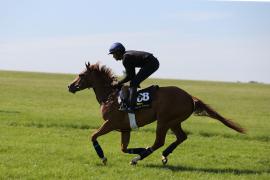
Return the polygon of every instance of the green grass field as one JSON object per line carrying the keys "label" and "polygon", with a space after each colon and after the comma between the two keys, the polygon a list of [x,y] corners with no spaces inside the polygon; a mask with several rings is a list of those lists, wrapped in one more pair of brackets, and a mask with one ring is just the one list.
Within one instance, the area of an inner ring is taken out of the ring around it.
{"label": "green grass field", "polygon": [[[91,89],[80,92],[75,95],[68,93],[67,86],[75,77],[75,75],[15,72],[0,71],[0,179],[143,179],[257,179],[270,179],[270,85],[260,84],[231,83],[150,79],[141,85],[145,87],[151,84],[157,84],[161,86],[174,85],[178,86],[209,104],[224,116],[232,119],[247,129],[247,134],[243,135],[233,131],[214,119],[193,116],[183,123],[183,128],[188,134],[188,139],[171,154],[167,165],[163,166],[161,162],[161,153],[165,147],[161,148],[144,160],[139,162],[137,166],[130,166],[129,162],[135,155],[123,154],[120,150],[120,133],[114,132],[98,138],[108,160],[108,164],[104,167],[89,142],[89,137],[93,131],[101,125],[102,121],[99,111],[99,106]],[[136,131],[132,132],[130,147],[146,147],[153,144],[155,137],[155,122]],[[174,134],[168,133],[165,146],[169,145],[174,139]]]}

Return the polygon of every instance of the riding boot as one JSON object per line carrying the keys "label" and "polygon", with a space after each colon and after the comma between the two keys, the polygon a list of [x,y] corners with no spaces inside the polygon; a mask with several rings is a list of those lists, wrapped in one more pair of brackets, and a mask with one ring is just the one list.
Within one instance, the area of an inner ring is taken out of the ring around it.
{"label": "riding boot", "polygon": [[121,111],[127,111],[127,110],[129,106],[129,89],[122,89],[120,92],[119,96],[120,96],[121,101],[119,109]]}
{"label": "riding boot", "polygon": [[137,96],[136,98],[137,94],[137,87],[130,87],[129,90],[130,93],[128,94],[130,95],[129,98],[129,111],[132,113],[134,113],[136,104],[137,102]]}

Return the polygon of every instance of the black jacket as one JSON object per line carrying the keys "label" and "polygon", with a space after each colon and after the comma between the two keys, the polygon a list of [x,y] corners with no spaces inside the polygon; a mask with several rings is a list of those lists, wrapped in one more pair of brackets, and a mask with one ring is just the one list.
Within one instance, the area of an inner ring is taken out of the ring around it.
{"label": "black jacket", "polygon": [[136,67],[143,68],[145,64],[150,63],[153,59],[157,59],[153,56],[153,54],[146,52],[142,51],[138,51],[130,50],[131,51],[127,51],[124,53],[122,62],[124,67],[125,67],[126,74],[124,78],[120,81],[119,80],[119,84],[122,84],[127,82],[135,77],[135,69]]}

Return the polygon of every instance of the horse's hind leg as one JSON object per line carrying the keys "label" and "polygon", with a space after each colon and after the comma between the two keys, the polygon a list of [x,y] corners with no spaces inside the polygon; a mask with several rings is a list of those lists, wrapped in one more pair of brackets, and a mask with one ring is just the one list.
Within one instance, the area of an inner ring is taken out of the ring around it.
{"label": "horse's hind leg", "polygon": [[139,154],[146,150],[145,148],[127,148],[130,140],[130,131],[121,131],[121,148],[122,152],[132,154]]}
{"label": "horse's hind leg", "polygon": [[179,126],[175,126],[171,128],[171,129],[174,133],[177,139],[176,140],[176,141],[169,145],[162,153],[162,161],[164,165],[166,164],[168,160],[167,158],[170,153],[172,153],[175,148],[180,144],[187,139],[187,136],[183,130],[182,131],[181,125]]}
{"label": "horse's hind leg", "polygon": [[164,145],[165,141],[166,134],[168,130],[169,129],[165,126],[163,126],[159,124],[157,126],[156,135],[156,139],[152,147],[149,147],[147,148],[139,154],[139,156],[134,158],[131,162],[132,166],[133,165],[137,164],[137,161],[142,160],[151,154],[156,150]]}

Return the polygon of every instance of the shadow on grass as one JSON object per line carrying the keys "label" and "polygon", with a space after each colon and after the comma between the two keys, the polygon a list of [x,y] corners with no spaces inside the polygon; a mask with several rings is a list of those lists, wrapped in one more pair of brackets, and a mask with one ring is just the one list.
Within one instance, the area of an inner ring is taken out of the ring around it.
{"label": "shadow on grass", "polygon": [[198,135],[206,138],[217,137],[221,137],[226,139],[230,139],[247,140],[253,140],[263,142],[268,142],[270,141],[270,137],[268,136],[255,136],[241,135],[237,135],[225,134],[221,134],[206,132],[199,132],[199,134]]}
{"label": "shadow on grass", "polygon": [[25,123],[9,122],[8,124],[9,126],[18,127],[25,127],[42,128],[59,128],[76,129],[86,130],[93,129],[98,129],[98,126],[94,126],[83,124],[53,124],[55,123],[51,124],[47,124],[31,122],[32,123]]}
{"label": "shadow on grass", "polygon": [[250,174],[257,174],[270,173],[270,170],[263,171],[244,169],[232,169],[230,168],[226,169],[208,168],[200,168],[183,166],[165,165],[166,166],[162,165],[150,164],[149,165],[145,165],[145,167],[150,168],[155,168],[159,169],[168,170],[175,172],[181,171],[182,172],[199,172],[217,174],[233,174],[237,175]]}
{"label": "shadow on grass", "polygon": [[[46,124],[33,122],[27,123],[19,123],[15,121],[16,122],[10,122],[6,125],[13,126],[21,126],[25,127],[42,128],[62,128],[77,129],[86,130],[93,129],[97,129],[100,127],[96,125],[82,124],[58,124],[54,123],[50,124]],[[219,137],[228,139],[245,140],[253,140],[261,142],[270,142],[270,137],[268,136],[253,136],[241,135],[221,134],[214,133],[208,132],[202,132],[194,133],[187,131],[186,132],[187,135],[192,135],[199,136],[207,138]],[[155,130],[156,131],[154,128],[141,128],[140,131],[143,132],[149,132],[155,134]],[[13,111],[1,111],[0,109],[0,115],[1,113],[1,112],[8,113],[19,113],[21,112]],[[170,131],[167,133],[172,134],[174,134]]]}
{"label": "shadow on grass", "polygon": [[17,111],[14,111],[4,110],[0,110],[0,114],[19,114],[21,112]]}
{"label": "shadow on grass", "polygon": [[[252,136],[244,135],[224,134],[220,133],[204,132],[198,132],[194,133],[189,131],[185,131],[186,134],[189,135],[200,136],[206,138],[220,137],[223,138],[227,139],[244,140],[252,140],[262,142],[270,142],[270,137],[268,136]],[[140,129],[140,131],[145,132],[155,133],[157,131],[154,129],[144,128],[146,129]],[[170,131],[168,131],[169,134],[174,134]]]}

